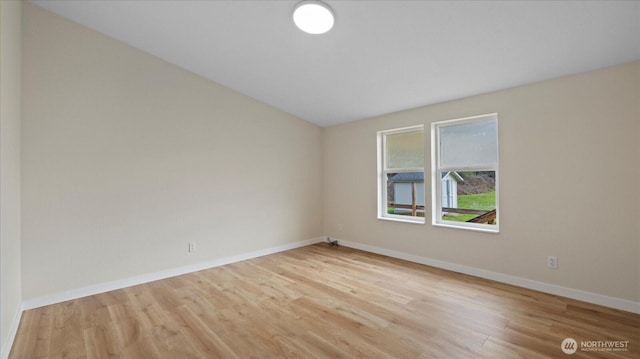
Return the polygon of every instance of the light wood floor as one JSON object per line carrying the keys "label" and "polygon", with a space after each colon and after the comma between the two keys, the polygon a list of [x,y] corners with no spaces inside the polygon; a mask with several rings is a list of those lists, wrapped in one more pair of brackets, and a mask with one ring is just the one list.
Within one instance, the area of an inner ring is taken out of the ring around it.
{"label": "light wood floor", "polygon": [[[27,311],[23,315],[10,358],[356,358],[640,358],[640,315],[611,309],[351,249],[318,244],[268,256]],[[577,341],[629,340],[628,352],[577,352],[569,357],[561,352],[560,343],[569,336]]]}

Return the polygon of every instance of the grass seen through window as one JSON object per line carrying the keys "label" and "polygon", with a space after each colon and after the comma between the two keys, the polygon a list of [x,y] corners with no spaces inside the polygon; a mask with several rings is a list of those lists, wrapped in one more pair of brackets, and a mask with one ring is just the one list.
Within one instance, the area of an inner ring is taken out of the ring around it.
{"label": "grass seen through window", "polygon": [[[484,210],[492,210],[496,208],[495,199],[495,191],[485,192],[485,193],[462,195],[458,195],[458,208]],[[477,216],[476,214],[445,214],[442,219],[463,222],[467,221]]]}

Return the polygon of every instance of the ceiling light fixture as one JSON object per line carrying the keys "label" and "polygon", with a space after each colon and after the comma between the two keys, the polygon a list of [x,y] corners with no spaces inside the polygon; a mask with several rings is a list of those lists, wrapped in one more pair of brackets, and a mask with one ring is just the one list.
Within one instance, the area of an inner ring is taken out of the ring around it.
{"label": "ceiling light fixture", "polygon": [[297,4],[293,13],[293,20],[297,27],[303,31],[312,34],[322,34],[327,32],[333,27],[335,20],[334,14],[331,8],[326,4],[320,1],[312,0],[306,0]]}

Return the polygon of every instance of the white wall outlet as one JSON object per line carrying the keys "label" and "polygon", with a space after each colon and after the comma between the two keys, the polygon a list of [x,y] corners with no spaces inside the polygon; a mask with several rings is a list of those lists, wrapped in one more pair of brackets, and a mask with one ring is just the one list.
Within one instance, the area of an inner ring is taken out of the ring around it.
{"label": "white wall outlet", "polygon": [[338,223],[337,225],[337,229],[338,231],[342,231],[343,227],[341,223]]}
{"label": "white wall outlet", "polygon": [[558,267],[558,258],[555,256],[548,256],[547,263],[548,268],[557,269]]}
{"label": "white wall outlet", "polygon": [[195,252],[196,250],[196,243],[194,242],[189,242],[188,247],[188,252]]}

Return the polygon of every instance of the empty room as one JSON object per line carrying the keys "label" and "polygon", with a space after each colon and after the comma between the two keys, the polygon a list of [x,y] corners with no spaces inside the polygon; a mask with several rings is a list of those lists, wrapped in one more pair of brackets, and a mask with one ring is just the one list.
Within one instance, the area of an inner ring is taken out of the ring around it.
{"label": "empty room", "polygon": [[0,359],[73,358],[634,358],[640,357],[640,1],[342,1],[338,0],[164,1],[0,0]]}

